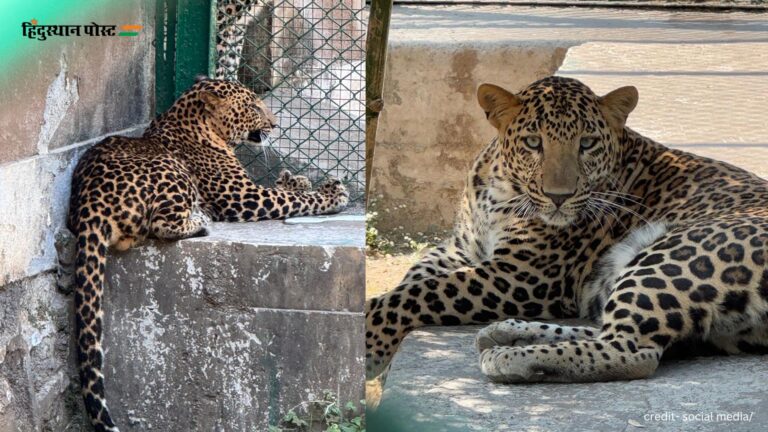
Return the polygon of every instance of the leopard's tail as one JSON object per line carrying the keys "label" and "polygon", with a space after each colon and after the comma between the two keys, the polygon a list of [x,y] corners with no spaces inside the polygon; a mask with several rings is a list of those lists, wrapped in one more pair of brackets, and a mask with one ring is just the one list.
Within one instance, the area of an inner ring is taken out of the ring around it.
{"label": "leopard's tail", "polygon": [[102,326],[103,311],[102,309],[107,247],[107,240],[102,227],[88,225],[86,229],[80,232],[77,237],[77,249],[75,261],[75,298],[78,359],[82,393],[85,406],[95,430],[99,432],[118,432],[108,410],[105,397],[103,373]]}

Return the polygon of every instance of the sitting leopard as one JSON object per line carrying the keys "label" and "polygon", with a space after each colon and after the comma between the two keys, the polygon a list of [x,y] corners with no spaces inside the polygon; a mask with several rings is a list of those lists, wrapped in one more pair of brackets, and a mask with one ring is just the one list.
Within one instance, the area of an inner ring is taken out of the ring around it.
{"label": "sitting leopard", "polygon": [[[574,78],[548,77],[515,94],[488,83],[478,88],[478,101],[498,136],[481,151],[470,171],[452,237],[414,264],[397,288],[367,303],[367,372],[370,378],[383,374],[404,337],[415,328],[428,325],[457,325],[495,322],[476,335],[481,371],[496,382],[579,382],[636,379],[653,375],[663,354],[688,344],[709,346],[728,354],[768,352],[768,182],[729,164],[664,147],[624,126],[639,97],[634,87],[623,87],[600,97]],[[592,319],[598,327],[572,327],[529,321],[577,317]]]}
{"label": "sitting leopard", "polygon": [[[233,146],[250,134],[268,133],[276,122],[275,117],[252,91],[234,82],[201,79],[180,97],[167,112],[157,117],[140,138],[113,136],[85,151],[74,172],[68,222],[68,226],[77,238],[75,265],[75,299],[80,375],[85,405],[96,431],[118,431],[106,406],[103,381],[102,320],[102,297],[107,249],[125,250],[150,237],[173,240],[205,235],[207,220],[243,222],[339,212],[348,204],[348,192],[338,180],[330,179],[316,191],[294,190],[290,188],[270,189],[254,184],[235,156]],[[282,173],[283,181],[293,184],[290,173]]]}

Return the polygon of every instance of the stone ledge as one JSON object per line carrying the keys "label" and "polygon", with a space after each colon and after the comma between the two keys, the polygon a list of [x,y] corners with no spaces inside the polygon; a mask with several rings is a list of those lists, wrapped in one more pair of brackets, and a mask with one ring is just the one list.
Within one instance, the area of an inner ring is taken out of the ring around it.
{"label": "stone ledge", "polygon": [[[474,335],[481,326],[433,327],[415,331],[406,337],[392,364],[379,407],[374,416],[369,416],[369,432],[401,432],[417,430],[421,432],[498,431],[522,430],[542,432],[553,431],[657,431],[666,430],[703,432],[724,430],[741,431],[761,430],[768,421],[768,382],[761,378],[768,373],[768,364],[762,356],[696,358],[689,360],[665,361],[651,379],[602,383],[565,384],[503,385],[489,382],[480,372],[474,345]],[[685,421],[683,415],[691,416],[704,413],[754,413],[750,421],[707,421],[701,418]],[[676,414],[676,420],[653,420],[645,414]],[[389,420],[386,426],[378,421]]]}
{"label": "stone ledge", "polygon": [[[434,47],[482,44],[494,44],[499,47],[509,46],[570,45],[586,42],[665,43],[687,44],[764,42],[762,35],[767,25],[762,14],[750,12],[717,12],[661,10],[634,10],[602,8],[537,7],[528,5],[411,5],[404,4],[393,7],[390,40],[393,46],[429,43]],[[514,67],[517,62],[510,62],[507,67]]]}
{"label": "stone ledge", "polygon": [[108,260],[108,286],[105,302],[106,391],[110,407],[122,431],[160,430],[263,431],[292,406],[331,390],[339,393],[341,401],[357,401],[363,396],[363,293],[364,279],[363,222],[330,222],[290,225],[277,221],[243,224],[213,223],[210,236],[171,243],[154,242],[126,252],[112,255]]}
{"label": "stone ledge", "polygon": [[[356,275],[364,266],[363,237],[364,227],[362,222],[330,222],[290,225],[280,221],[266,221],[255,223],[214,223],[210,228],[211,234],[207,237],[183,240],[178,242],[156,242],[122,253],[116,253],[107,265],[110,282],[122,290],[157,293],[159,305],[163,312],[189,307],[188,301],[193,302],[203,298],[213,307],[266,308],[362,312],[363,303],[362,276]],[[180,287],[180,292],[168,291],[164,287]]]}

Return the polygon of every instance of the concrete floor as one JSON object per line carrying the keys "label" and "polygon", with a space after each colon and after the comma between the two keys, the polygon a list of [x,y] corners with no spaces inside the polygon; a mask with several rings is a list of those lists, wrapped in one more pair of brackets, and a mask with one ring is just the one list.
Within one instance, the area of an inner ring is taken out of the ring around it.
{"label": "concrete floor", "polygon": [[[629,126],[661,143],[730,162],[768,178],[768,20],[768,14],[617,10],[573,8],[399,6],[393,11],[390,55],[404,49],[412,57],[418,48],[432,56],[450,55],[460,49],[491,52],[513,47],[562,47],[567,51],[555,74],[582,79],[600,94],[628,84],[638,87],[641,101],[629,120]],[[498,385],[489,382],[480,374],[472,341],[477,328],[433,328],[414,332],[406,338],[391,368],[379,410],[371,415],[369,431],[653,431],[768,431],[768,365],[762,357],[710,358],[665,362],[652,379],[627,382],[560,385]],[[497,74],[484,70],[481,55],[477,64],[470,72],[468,81]],[[510,63],[510,80],[514,82],[517,66]],[[433,155],[445,150],[436,146]],[[716,416],[731,413],[730,419]]]}
{"label": "concrete floor", "polygon": [[539,432],[696,431],[763,431],[768,429],[768,365],[764,357],[715,357],[663,362],[653,377],[646,380],[581,384],[502,385],[491,383],[480,373],[473,338],[480,326],[434,327],[414,332],[406,338],[391,368],[379,408],[369,421],[369,431],[374,432],[484,432],[533,431]]}

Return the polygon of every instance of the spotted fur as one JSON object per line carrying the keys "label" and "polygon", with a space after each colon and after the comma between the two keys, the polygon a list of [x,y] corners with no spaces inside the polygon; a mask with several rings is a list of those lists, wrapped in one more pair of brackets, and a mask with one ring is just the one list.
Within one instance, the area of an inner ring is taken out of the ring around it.
{"label": "spotted fur", "polygon": [[85,406],[97,431],[117,431],[106,405],[103,380],[102,321],[102,298],[107,249],[125,250],[150,237],[172,240],[205,235],[208,220],[242,222],[339,212],[347,205],[349,193],[337,179],[330,179],[316,191],[266,188],[253,183],[235,157],[233,146],[246,136],[269,132],[276,123],[275,117],[252,91],[234,82],[203,79],[182,95],[167,112],[157,117],[140,138],[110,137],[86,151],[77,166],[73,177],[68,226],[78,240],[75,258],[75,299],[80,375]]}
{"label": "spotted fur", "polygon": [[276,188],[280,188],[288,190],[299,191],[303,191],[310,190],[312,186],[310,181],[307,177],[294,175],[289,170],[281,170],[275,183]]}
{"label": "spotted fur", "polygon": [[253,0],[218,0],[217,5],[216,25],[217,29],[216,38],[217,63],[214,77],[218,79],[237,79],[240,66],[247,25],[253,18],[249,11],[256,2]]}
{"label": "spotted fur", "polygon": [[[639,97],[633,87],[624,87],[599,98],[580,81],[552,76],[534,83],[516,95],[490,84],[479,87],[478,101],[499,135],[479,153],[470,172],[452,237],[415,264],[395,290],[371,300],[367,306],[367,371],[371,378],[384,372],[403,338],[414,328],[427,325],[451,325],[496,322],[477,334],[481,370],[491,379],[498,382],[596,381],[650,377],[663,354],[688,343],[706,343],[727,354],[768,352],[768,267],[768,185],[765,180],[729,164],[665,147],[624,126]],[[600,330],[521,321],[572,317],[592,318]]]}

